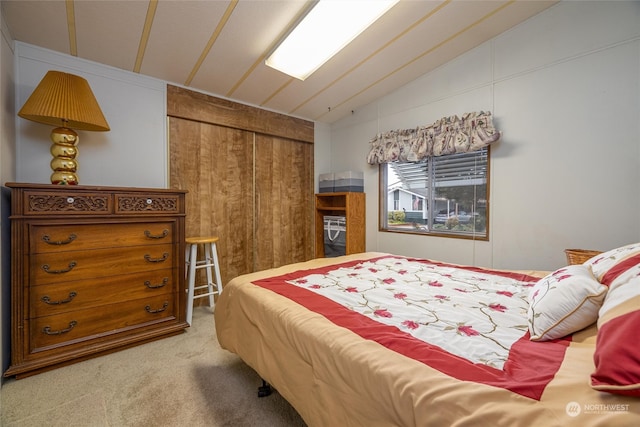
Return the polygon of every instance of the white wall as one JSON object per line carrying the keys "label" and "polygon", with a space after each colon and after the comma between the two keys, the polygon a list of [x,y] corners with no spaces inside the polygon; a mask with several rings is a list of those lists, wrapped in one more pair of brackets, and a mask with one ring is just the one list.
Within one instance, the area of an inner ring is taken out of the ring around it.
{"label": "white wall", "polygon": [[[111,129],[109,132],[97,132],[79,131],[78,177],[81,184],[164,188],[168,185],[168,153],[166,141],[166,82],[69,56],[16,41],[16,112],[21,108],[48,70],[58,70],[82,76],[88,81]],[[52,158],[49,152],[51,126],[16,118],[17,131],[16,178],[19,182],[40,183],[50,183],[51,170],[49,164]]]}
{"label": "white wall", "polygon": [[[2,8],[0,8],[0,97],[2,104],[0,115],[0,186],[6,182],[15,180],[15,129],[14,118],[15,114],[14,101],[14,62],[12,40],[2,15]],[[0,196],[0,322],[3,326],[0,330],[0,371],[4,372],[10,361],[10,333],[9,328],[3,325],[10,325],[10,224],[8,218],[10,214],[10,202],[9,193],[6,188],[2,188]]]}
{"label": "white wall", "polygon": [[332,161],[331,156],[331,129],[329,125],[324,123],[315,123],[314,128],[314,169],[315,179],[314,183],[315,193],[319,192],[319,174],[331,172],[331,165]]}
{"label": "white wall", "polygon": [[[358,111],[332,126],[332,170],[364,170],[367,199],[367,249],[498,268],[554,269],[566,263],[563,249],[572,247],[604,250],[640,240],[640,24],[640,2],[562,2],[503,34]],[[492,110],[496,127],[504,133],[502,139],[492,147],[490,183],[490,242],[485,242],[378,232],[378,167],[365,164],[369,141],[377,132],[427,125],[442,117],[477,110]]]}
{"label": "white wall", "polygon": [[16,171],[15,164],[15,105],[14,87],[15,85],[13,43],[0,8],[1,27],[0,54],[0,98],[2,101],[2,106],[0,118],[0,183],[14,179]]}

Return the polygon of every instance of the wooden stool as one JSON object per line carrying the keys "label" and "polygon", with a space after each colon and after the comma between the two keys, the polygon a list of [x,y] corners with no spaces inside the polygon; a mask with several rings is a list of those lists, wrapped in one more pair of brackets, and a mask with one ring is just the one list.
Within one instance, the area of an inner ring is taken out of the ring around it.
{"label": "wooden stool", "polygon": [[[187,282],[187,309],[186,320],[191,326],[192,320],[194,299],[198,298],[209,297],[209,306],[214,307],[214,295],[222,293],[222,289],[216,243],[220,239],[216,236],[210,237],[190,237],[185,239],[185,251]],[[206,269],[207,284],[196,285],[196,270],[203,268]],[[198,253],[199,246],[204,249],[203,257],[199,260]],[[194,291],[207,288],[207,291],[196,295]],[[213,280],[212,266],[215,273],[215,283]]]}

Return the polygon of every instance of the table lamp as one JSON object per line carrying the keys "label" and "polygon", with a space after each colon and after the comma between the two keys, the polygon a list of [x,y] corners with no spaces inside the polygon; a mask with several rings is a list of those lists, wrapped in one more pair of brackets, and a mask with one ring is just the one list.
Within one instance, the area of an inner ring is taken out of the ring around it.
{"label": "table lamp", "polygon": [[110,131],[109,126],[86,79],[76,75],[51,70],[47,73],[20,110],[18,116],[28,120],[55,126],[50,135],[53,142],[50,150],[53,158],[50,164],[53,171],[51,178],[51,184],[70,185],[75,185],[79,183],[76,173],[78,165],[76,158],[78,154],[77,144],[79,140],[78,135],[73,129],[93,131]]}

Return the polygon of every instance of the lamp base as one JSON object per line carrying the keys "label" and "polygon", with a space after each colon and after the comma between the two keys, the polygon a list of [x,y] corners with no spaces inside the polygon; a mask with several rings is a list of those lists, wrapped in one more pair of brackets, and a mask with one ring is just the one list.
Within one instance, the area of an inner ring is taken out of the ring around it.
{"label": "lamp base", "polygon": [[52,184],[61,185],[78,185],[79,181],[76,173],[78,166],[76,159],[78,152],[77,144],[79,140],[77,133],[73,130],[65,127],[59,127],[52,130],[50,137],[53,142],[50,151],[54,158],[51,160],[50,165],[53,171],[50,179]]}

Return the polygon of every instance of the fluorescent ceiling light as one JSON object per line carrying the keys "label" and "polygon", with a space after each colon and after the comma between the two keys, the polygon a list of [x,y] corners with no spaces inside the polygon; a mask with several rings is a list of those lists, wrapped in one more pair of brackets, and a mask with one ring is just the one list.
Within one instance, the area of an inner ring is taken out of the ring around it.
{"label": "fluorescent ceiling light", "polygon": [[399,0],[319,0],[294,29],[287,36],[265,62],[269,66],[303,81],[334,55],[354,39],[363,31],[396,4]]}

